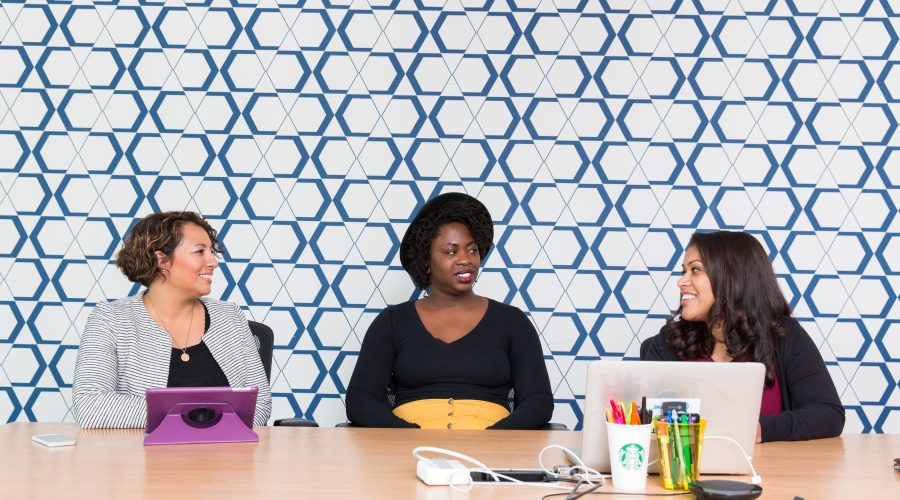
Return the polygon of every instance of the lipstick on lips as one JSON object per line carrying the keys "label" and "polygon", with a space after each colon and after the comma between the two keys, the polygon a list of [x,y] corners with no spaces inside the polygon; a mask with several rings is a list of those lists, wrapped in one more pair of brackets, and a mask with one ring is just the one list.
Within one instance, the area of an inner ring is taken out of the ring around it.
{"label": "lipstick on lips", "polygon": [[465,270],[455,273],[456,279],[458,283],[464,284],[468,284],[473,282],[475,277],[475,273],[471,270]]}

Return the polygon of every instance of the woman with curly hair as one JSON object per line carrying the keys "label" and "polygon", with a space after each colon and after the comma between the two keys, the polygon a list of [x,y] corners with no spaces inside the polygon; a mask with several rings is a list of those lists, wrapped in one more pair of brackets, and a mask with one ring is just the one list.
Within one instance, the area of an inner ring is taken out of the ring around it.
{"label": "woman with curly hair", "polygon": [[[536,429],[549,421],[554,408],[549,380],[537,332],[522,311],[475,294],[473,288],[482,261],[492,247],[493,227],[490,214],[481,202],[463,193],[445,193],[434,198],[423,206],[405,233],[400,248],[401,263],[419,289],[425,290],[425,297],[388,307],[375,318],[364,338],[358,360],[348,386],[346,400],[348,418],[353,424],[369,427],[409,427],[459,429]],[[389,386],[395,395],[395,407],[391,409],[386,398]],[[507,402],[510,390],[514,389],[514,410],[510,412]]]}
{"label": "woman with curly hair", "polygon": [[204,298],[210,291],[220,249],[216,231],[198,214],[191,212],[162,212],[149,215],[134,225],[117,255],[116,264],[127,278],[146,287],[140,294],[110,302],[98,303],[88,318],[77,355],[73,391],[76,420],[84,428],[136,428],[146,426],[146,388],[201,386],[259,387],[254,424],[265,425],[271,410],[270,390],[256,344],[243,313],[235,304]]}
{"label": "woman with curly hair", "polygon": [[675,316],[664,325],[660,333],[641,344],[641,360],[739,362],[758,362],[765,365],[766,373],[756,442],[812,439],[836,436],[842,432],[845,419],[844,411],[832,380],[817,347],[792,314],[790,307],[780,290],[771,264],[763,247],[752,235],[741,232],[718,231],[707,233],[695,233],[690,240],[682,265],[682,276],[677,282],[680,292],[680,306]]}

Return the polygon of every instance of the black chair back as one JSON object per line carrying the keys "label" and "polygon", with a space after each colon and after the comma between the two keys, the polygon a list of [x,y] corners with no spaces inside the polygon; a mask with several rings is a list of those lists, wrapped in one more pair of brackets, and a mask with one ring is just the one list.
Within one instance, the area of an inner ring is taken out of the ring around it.
{"label": "black chair back", "polygon": [[[273,356],[274,342],[274,332],[270,327],[262,323],[248,320],[249,327],[255,338],[257,346],[267,379],[271,382],[271,369]],[[275,419],[274,426],[309,427],[319,427],[315,421],[298,418],[286,418],[284,419]]]}
{"label": "black chair back", "polygon": [[267,380],[271,381],[271,370],[273,354],[274,336],[273,330],[265,324],[253,321],[248,321],[249,327],[255,338],[260,357],[266,374]]}

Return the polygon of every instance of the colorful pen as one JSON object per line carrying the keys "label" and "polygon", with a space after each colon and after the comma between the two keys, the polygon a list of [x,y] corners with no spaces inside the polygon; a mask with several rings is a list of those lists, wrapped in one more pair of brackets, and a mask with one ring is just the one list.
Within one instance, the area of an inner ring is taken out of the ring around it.
{"label": "colorful pen", "polygon": [[681,478],[683,469],[682,464],[681,448],[678,444],[678,426],[672,421],[672,417],[670,415],[669,421],[666,425],[669,429],[669,453],[672,457],[672,480],[676,485],[681,484],[682,480]]}
{"label": "colorful pen", "polygon": [[683,456],[684,454],[686,479],[690,483],[693,479],[692,468],[693,470],[693,463],[691,459],[690,434],[689,415],[684,413],[681,416],[681,425],[682,445],[684,448]]}
{"label": "colorful pen", "polygon": [[699,477],[701,462],[701,451],[702,431],[700,425],[692,426],[691,443],[692,457],[695,469],[695,475]]}
{"label": "colorful pen", "polygon": [[679,427],[679,421],[677,412],[673,411],[672,414],[674,438],[678,465],[677,471],[678,479],[676,483],[680,485],[687,486],[687,482],[686,480],[688,467],[684,453],[684,442],[685,440]]}
{"label": "colorful pen", "polygon": [[668,425],[663,421],[661,421],[661,426],[659,423],[657,426],[660,453],[659,462],[660,473],[663,479],[664,487],[670,489],[674,487],[672,474],[671,457],[669,450],[669,440]]}
{"label": "colorful pen", "polygon": [[610,404],[612,412],[613,418],[613,423],[620,424],[624,424],[624,417],[621,409],[618,403],[614,400],[610,400]]}

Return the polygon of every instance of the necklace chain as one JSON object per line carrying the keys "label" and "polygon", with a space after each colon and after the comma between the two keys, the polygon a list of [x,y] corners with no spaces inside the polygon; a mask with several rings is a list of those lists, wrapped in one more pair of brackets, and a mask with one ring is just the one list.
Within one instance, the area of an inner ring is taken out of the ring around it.
{"label": "necklace chain", "polygon": [[[180,348],[182,352],[180,358],[183,362],[187,362],[190,360],[190,356],[186,351],[187,343],[191,335],[194,312],[194,303],[192,302],[189,326],[183,346]],[[162,317],[158,312],[153,301],[148,292],[146,295],[155,315],[162,325],[165,330],[171,335],[174,341],[174,335],[166,325]]]}

